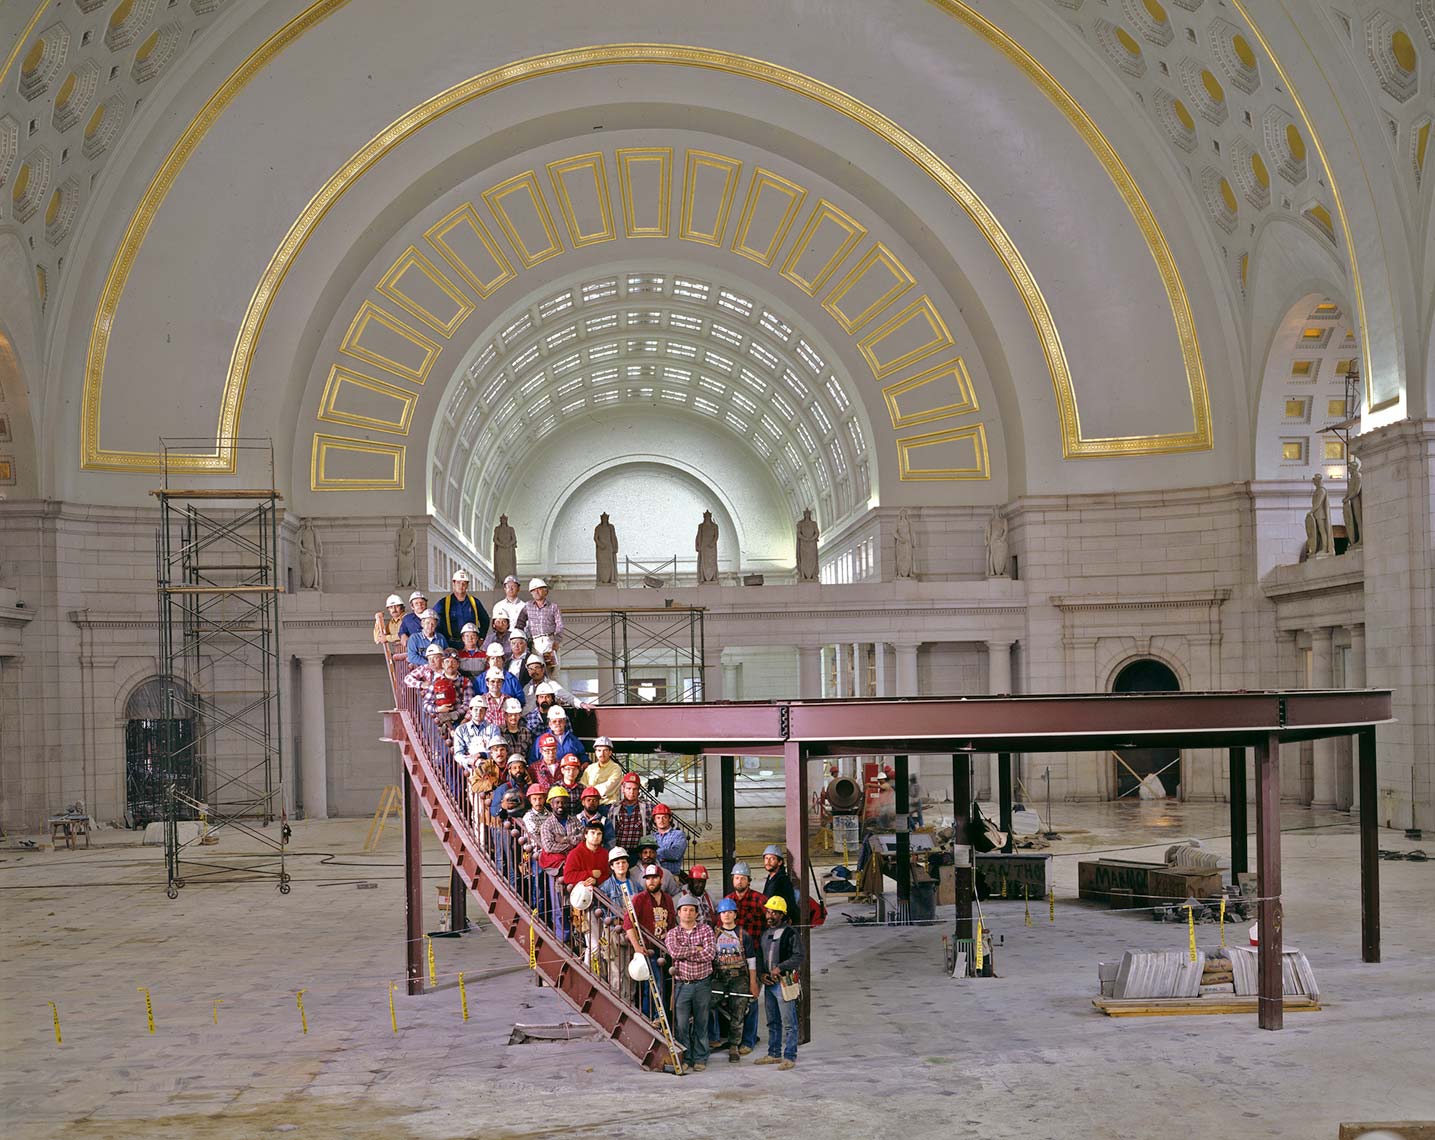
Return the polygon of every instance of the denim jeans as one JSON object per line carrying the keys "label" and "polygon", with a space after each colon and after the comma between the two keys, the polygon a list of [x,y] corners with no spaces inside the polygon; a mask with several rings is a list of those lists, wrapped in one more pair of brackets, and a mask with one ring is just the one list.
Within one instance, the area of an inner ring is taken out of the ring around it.
{"label": "denim jeans", "polygon": [[674,1035],[683,1052],[684,1065],[706,1064],[710,1051],[707,1035],[711,1000],[711,976],[692,982],[676,982],[674,989]]}
{"label": "denim jeans", "polygon": [[768,1056],[795,1061],[797,1056],[798,1035],[797,1018],[797,999],[788,1000],[783,998],[780,983],[764,986],[766,1015],[768,1034]]}

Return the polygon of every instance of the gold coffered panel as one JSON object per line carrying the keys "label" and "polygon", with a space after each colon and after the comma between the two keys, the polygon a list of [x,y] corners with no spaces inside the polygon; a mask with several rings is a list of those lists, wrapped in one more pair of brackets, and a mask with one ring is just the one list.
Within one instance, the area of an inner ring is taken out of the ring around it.
{"label": "gold coffered panel", "polygon": [[959,357],[950,362],[882,388],[893,428],[902,428],[955,416],[967,415],[979,411],[978,400],[964,361]]}
{"label": "gold coffered panel", "polygon": [[827,200],[820,200],[804,225],[782,267],[782,275],[810,295],[816,294],[866,234],[867,228]]}
{"label": "gold coffered panel", "polygon": [[548,163],[547,169],[574,248],[612,240],[616,236],[604,156],[600,151]]}
{"label": "gold coffered panel", "polygon": [[928,296],[923,295],[859,341],[858,347],[876,379],[880,380],[953,344],[951,333]]}
{"label": "gold coffered panel", "polygon": [[564,248],[534,172],[526,171],[482,192],[483,197],[525,268],[530,268],[563,252]]}
{"label": "gold coffered panel", "polygon": [[423,384],[442,349],[440,344],[369,301],[365,301],[351,323],[338,351],[377,366],[419,384]]}
{"label": "gold coffered panel", "polygon": [[760,168],[755,171],[739,219],[732,245],[733,251],[766,267],[771,266],[807,195],[806,189],[772,172]]}
{"label": "gold coffered panel", "polygon": [[742,165],[740,160],[689,148],[686,158],[679,237],[713,246],[721,245]]}
{"label": "gold coffered panel", "polygon": [[671,202],[671,182],[673,151],[670,147],[620,148],[616,153],[626,238],[668,237]]}
{"label": "gold coffered panel", "polygon": [[316,491],[404,491],[405,445],[351,439],[316,433],[311,454],[311,489]]}
{"label": "gold coffered panel", "polygon": [[915,286],[915,278],[883,243],[877,242],[846,275],[823,302],[823,306],[849,334],[857,332],[890,304]]}
{"label": "gold coffered panel", "polygon": [[425,232],[425,238],[477,293],[480,299],[485,299],[516,276],[516,270],[470,203],[464,203]]}
{"label": "gold coffered panel", "polygon": [[897,443],[899,454],[899,476],[903,481],[958,480],[983,480],[991,478],[986,434],[983,424],[978,424],[899,439]]}
{"label": "gold coffered panel", "polygon": [[419,395],[385,381],[334,365],[331,369],[321,398],[317,418],[322,422],[408,435]]}
{"label": "gold coffered panel", "polygon": [[473,311],[474,305],[433,263],[414,247],[410,245],[376,288],[382,294],[447,338],[451,336]]}

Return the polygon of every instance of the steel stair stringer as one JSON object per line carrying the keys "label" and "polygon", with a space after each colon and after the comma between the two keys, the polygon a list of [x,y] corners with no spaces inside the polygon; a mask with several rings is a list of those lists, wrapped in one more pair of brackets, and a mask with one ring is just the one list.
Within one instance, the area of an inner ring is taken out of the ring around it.
{"label": "steel stair stringer", "polygon": [[[535,919],[477,841],[463,813],[457,809],[433,769],[409,711],[401,710],[385,715],[390,722],[386,738],[398,741],[407,778],[412,782],[422,808],[457,872],[487,912],[494,927],[518,953],[528,956],[532,947],[533,967],[546,984],[558,991],[577,1013],[646,1068],[657,1072],[672,1064],[669,1048],[659,1029],[588,968],[545,924]],[[402,725],[402,736],[394,735],[395,721]]]}

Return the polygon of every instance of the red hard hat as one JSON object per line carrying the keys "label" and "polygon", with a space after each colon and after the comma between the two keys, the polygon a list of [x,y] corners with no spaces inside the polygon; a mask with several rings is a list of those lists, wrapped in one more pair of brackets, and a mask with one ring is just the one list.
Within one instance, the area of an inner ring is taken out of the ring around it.
{"label": "red hard hat", "polygon": [[560,761],[560,767],[571,765],[578,767],[582,767],[582,761],[576,754],[568,753],[563,756]]}
{"label": "red hard hat", "polygon": [[528,786],[526,796],[540,795],[541,796],[545,794],[545,788],[540,784],[535,782]]}
{"label": "red hard hat", "polygon": [[595,787],[589,786],[585,786],[580,793],[580,798],[586,798],[591,795],[597,797],[601,797],[601,792]]}
{"label": "red hard hat", "polygon": [[671,809],[667,804],[659,803],[654,808],[652,813],[654,816],[661,815],[672,815]]}
{"label": "red hard hat", "polygon": [[552,746],[556,748],[558,742],[557,737],[550,733],[544,733],[538,739],[537,743],[540,748],[548,746]]}
{"label": "red hard hat", "polygon": [[702,865],[694,865],[689,873],[689,878],[697,878],[708,879],[708,874],[707,869]]}
{"label": "red hard hat", "polygon": [[640,778],[636,772],[629,772],[624,775],[621,782],[624,784],[632,784],[636,785],[640,783]]}

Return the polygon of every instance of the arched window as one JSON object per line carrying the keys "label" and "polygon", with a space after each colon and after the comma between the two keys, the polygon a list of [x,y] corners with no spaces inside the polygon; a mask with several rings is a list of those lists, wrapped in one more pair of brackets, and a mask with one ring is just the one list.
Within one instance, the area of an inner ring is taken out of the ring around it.
{"label": "arched window", "polygon": [[[1169,797],[1180,798],[1181,756],[1179,748],[1169,747],[1151,748],[1122,748],[1113,750],[1112,757],[1115,773],[1116,798],[1141,799]],[[1179,680],[1173,670],[1163,662],[1148,657],[1130,662],[1119,671],[1112,684],[1113,693],[1179,692],[1181,687]]]}
{"label": "arched window", "polygon": [[[154,675],[138,684],[126,700],[126,814],[130,825],[140,828],[165,818],[167,790],[171,785],[191,798],[201,799],[202,768],[197,754],[193,696],[181,680]],[[179,818],[194,818],[194,813],[183,806],[178,813]]]}

